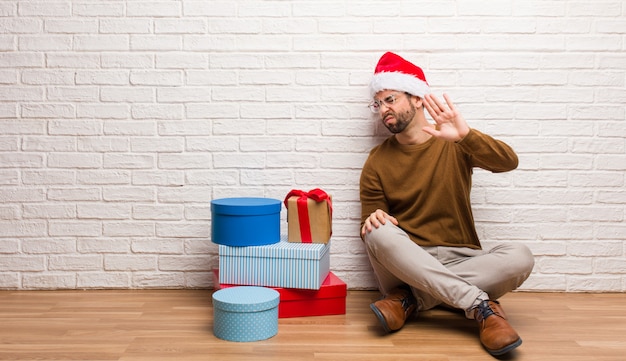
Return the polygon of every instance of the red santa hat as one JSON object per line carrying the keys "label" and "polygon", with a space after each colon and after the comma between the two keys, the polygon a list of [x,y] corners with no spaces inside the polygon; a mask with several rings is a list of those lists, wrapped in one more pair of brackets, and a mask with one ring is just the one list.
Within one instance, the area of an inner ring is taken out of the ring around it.
{"label": "red santa hat", "polygon": [[424,74],[421,68],[411,63],[399,56],[391,52],[386,52],[380,59],[376,66],[373,78],[370,84],[370,94],[372,99],[376,93],[382,90],[396,90],[406,92],[416,96],[422,97],[426,94],[430,93],[430,89]]}

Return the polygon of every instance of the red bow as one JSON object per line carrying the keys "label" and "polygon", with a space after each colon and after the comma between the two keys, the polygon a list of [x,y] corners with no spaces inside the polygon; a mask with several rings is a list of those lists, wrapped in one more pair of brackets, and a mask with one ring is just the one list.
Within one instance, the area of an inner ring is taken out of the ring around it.
{"label": "red bow", "polygon": [[302,243],[312,243],[311,232],[308,212],[307,199],[311,199],[317,202],[327,201],[329,206],[329,211],[332,219],[332,203],[331,199],[326,192],[318,188],[316,188],[306,192],[299,190],[291,190],[285,198],[284,203],[286,208],[288,208],[288,199],[294,196],[298,196],[297,202],[298,216]]}

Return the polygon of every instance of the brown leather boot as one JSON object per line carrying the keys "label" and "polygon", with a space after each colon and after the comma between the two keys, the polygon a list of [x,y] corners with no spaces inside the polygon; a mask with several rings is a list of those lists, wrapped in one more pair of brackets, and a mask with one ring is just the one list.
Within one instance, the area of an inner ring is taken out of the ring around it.
{"label": "brown leather boot", "polygon": [[381,323],[386,332],[393,332],[402,328],[407,318],[414,312],[417,307],[417,303],[411,291],[403,288],[396,288],[382,299],[370,304],[370,307]]}
{"label": "brown leather boot", "polygon": [[483,300],[476,308],[474,318],[478,322],[480,334],[480,340],[483,346],[491,355],[498,356],[506,353],[521,345],[522,340],[515,330],[511,326],[506,319],[506,316],[498,301],[492,300]]}

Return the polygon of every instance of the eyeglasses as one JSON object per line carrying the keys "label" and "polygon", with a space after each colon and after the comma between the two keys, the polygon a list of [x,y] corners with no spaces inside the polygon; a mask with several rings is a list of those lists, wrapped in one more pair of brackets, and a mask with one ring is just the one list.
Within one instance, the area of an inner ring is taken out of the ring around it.
{"label": "eyeglasses", "polygon": [[388,107],[389,107],[395,104],[399,101],[398,97],[397,97],[399,93],[393,93],[383,99],[378,100],[378,99],[373,100],[368,106],[372,113],[378,113],[380,109],[380,108],[383,104]]}

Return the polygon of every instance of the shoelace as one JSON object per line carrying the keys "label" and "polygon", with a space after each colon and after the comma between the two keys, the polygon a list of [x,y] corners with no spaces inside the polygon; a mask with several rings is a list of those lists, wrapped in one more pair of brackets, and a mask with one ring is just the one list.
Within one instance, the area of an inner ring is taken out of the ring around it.
{"label": "shoelace", "polygon": [[499,304],[499,302],[495,300],[491,301],[487,300],[482,300],[478,305],[473,307],[478,313],[475,318],[480,321],[481,321],[492,315],[496,314],[489,304],[489,302],[493,302],[497,304]]}
{"label": "shoelace", "polygon": [[411,301],[411,297],[409,295],[401,300],[401,304],[405,312],[410,307],[412,303]]}

